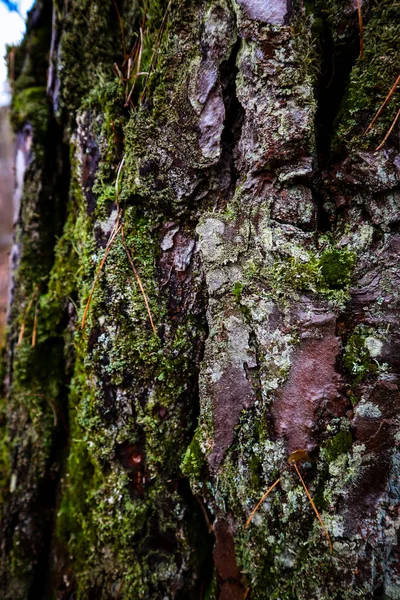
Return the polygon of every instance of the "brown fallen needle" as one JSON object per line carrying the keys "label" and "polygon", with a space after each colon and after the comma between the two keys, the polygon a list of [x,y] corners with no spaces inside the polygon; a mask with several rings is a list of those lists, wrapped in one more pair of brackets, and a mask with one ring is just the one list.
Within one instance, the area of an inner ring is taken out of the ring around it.
{"label": "brown fallen needle", "polygon": [[[317,509],[305,483],[303,479],[296,463],[304,460],[307,455],[306,451],[298,450],[290,455],[289,460],[289,464],[293,465],[297,473],[308,498],[320,524],[323,531],[328,541],[329,545],[331,551],[333,551],[333,546],[330,537],[328,533],[321,517]],[[280,481],[279,477],[273,484],[266,492],[256,506],[252,512],[247,520],[245,525],[245,529],[248,527],[254,516],[254,515],[270,493],[277,485]]]}
{"label": "brown fallen needle", "polygon": [[245,526],[245,530],[249,525],[258,509],[265,500],[269,494],[276,486],[280,481],[279,477],[274,483],[267,491],[263,496],[254,509],[247,520]]}
{"label": "brown fallen needle", "polygon": [[124,230],[123,226],[121,231],[122,235],[122,239],[125,251],[133,272],[134,274],[141,292],[145,303],[151,326],[154,334],[157,335],[156,329],[153,320],[148,300],[143,286],[137,271],[134,264],[133,259],[126,243],[124,234]]}
{"label": "brown fallen needle", "polygon": [[32,335],[31,346],[34,347],[36,346],[37,332],[37,321],[38,309],[38,305],[39,297],[38,299],[37,297],[35,306],[34,319]]}
{"label": "brown fallen needle", "polygon": [[[18,338],[17,346],[21,346],[22,342],[25,329],[25,323],[27,316],[31,309],[33,303],[37,295],[39,288],[39,283],[35,288],[31,296],[27,307],[25,311]],[[35,311],[35,317],[36,315],[36,309]]]}
{"label": "brown fallen needle", "polygon": [[362,60],[364,60],[364,56],[363,35],[363,24],[362,15],[361,4],[361,0],[357,0],[358,18],[359,25],[360,39],[360,56]]}
{"label": "brown fallen needle", "polygon": [[154,46],[147,75],[141,95],[139,100],[139,104],[141,104],[145,95],[147,85],[155,63],[154,62],[158,52],[164,30],[167,20],[168,14],[171,4],[171,0],[169,0],[168,4],[166,8],[162,22],[160,28],[155,46]]}
{"label": "brown fallen needle", "polygon": [[120,223],[122,212],[119,205],[119,181],[121,173],[125,160],[125,155],[119,164],[118,168],[115,187],[116,200],[116,204],[118,211],[117,219],[109,238],[104,254],[94,279],[85,308],[81,324],[81,327],[84,328],[94,291],[95,287],[97,283],[107,258],[109,252],[113,243],[120,231],[124,248],[131,267],[143,297],[152,329],[154,334],[157,335],[156,329],[154,323],[151,312],[149,302],[140,278],[134,264],[133,259],[126,242],[123,223]]}
{"label": "brown fallen needle", "polygon": [[127,56],[126,47],[125,35],[123,23],[118,7],[115,0],[112,0],[117,13],[120,28],[122,37],[123,46],[124,60],[125,60]]}
{"label": "brown fallen needle", "polygon": [[333,548],[331,540],[320,515],[315,505],[306,485],[301,475],[297,465],[298,464],[294,463],[294,467],[297,473],[304,488],[308,498],[320,524],[327,539],[330,547],[330,550],[333,551]]}
{"label": "brown fallen needle", "polygon": [[122,227],[122,225],[118,224],[118,220],[115,224],[106,247],[105,252],[95,276],[89,295],[85,308],[81,324],[81,327],[84,328],[95,287],[100,276],[102,270],[106,261],[107,257],[113,243]]}
{"label": "brown fallen needle", "polygon": [[[149,318],[152,329],[154,334],[157,335],[156,329],[153,320],[148,299],[143,286],[141,280],[137,271],[134,264],[133,258],[130,252],[125,239],[125,234],[124,227],[122,224],[121,229],[121,234],[124,247],[126,254],[139,287],[143,297]],[[119,215],[121,212],[119,201],[119,181],[124,164],[125,160],[125,154],[118,167],[115,187],[116,205],[118,209]]]}
{"label": "brown fallen needle", "polygon": [[400,114],[400,109],[399,109],[389,129],[381,143],[380,143],[376,149],[376,151],[378,151],[383,147],[391,133],[396,123],[399,118]]}
{"label": "brown fallen needle", "polygon": [[382,113],[384,109],[387,105],[395,92],[400,82],[400,75],[399,75],[396,80],[394,84],[390,90],[387,96],[379,109],[371,122],[365,131],[363,135],[365,135],[369,132],[376,122],[379,117]]}

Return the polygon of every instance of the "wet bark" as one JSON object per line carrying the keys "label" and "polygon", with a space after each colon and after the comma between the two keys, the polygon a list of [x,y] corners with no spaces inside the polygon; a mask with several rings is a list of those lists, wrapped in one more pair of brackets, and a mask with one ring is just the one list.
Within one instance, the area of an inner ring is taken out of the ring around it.
{"label": "wet bark", "polygon": [[[398,124],[376,152],[397,111],[398,91],[369,132],[364,132],[398,76],[399,5],[391,0],[362,2],[364,51],[360,56],[357,4],[341,0],[302,2],[239,0],[118,2],[119,17],[114,4],[80,0],[62,3],[38,0],[31,14],[25,41],[13,51],[14,77],[12,120],[16,134],[16,163],[24,190],[16,186],[17,218],[11,255],[13,275],[6,355],[5,399],[1,411],[1,597],[7,599],[74,598],[343,599],[400,598],[398,443],[400,330],[398,319],[400,154]],[[332,552],[289,457],[297,450],[298,466],[331,539]],[[280,481],[245,528],[246,520],[263,493],[280,476]]]}

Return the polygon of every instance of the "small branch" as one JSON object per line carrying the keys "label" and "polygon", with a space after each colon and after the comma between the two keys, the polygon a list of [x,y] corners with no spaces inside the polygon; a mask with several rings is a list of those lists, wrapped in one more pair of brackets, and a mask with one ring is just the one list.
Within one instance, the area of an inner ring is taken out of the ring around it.
{"label": "small branch", "polygon": [[383,147],[391,133],[392,133],[394,127],[400,115],[400,109],[399,109],[389,129],[384,138],[377,148],[376,147],[376,151],[378,151]]}
{"label": "small branch", "polygon": [[400,82],[400,75],[399,75],[396,80],[383,103],[377,112],[375,116],[365,131],[363,135],[366,135],[370,130],[373,126],[381,114],[393,95],[396,90],[396,89]]}
{"label": "small branch", "polygon": [[328,541],[330,548],[331,551],[333,551],[333,548],[331,540],[329,535],[326,529],[322,519],[315,505],[306,485],[301,475],[297,465],[296,463],[292,463],[296,471],[305,490],[308,498],[315,513],[319,521],[323,531]]}
{"label": "small branch", "polygon": [[281,478],[279,477],[267,491],[263,496],[254,509],[247,520],[245,525],[245,529],[247,529],[255,514],[261,505],[265,500],[270,493],[277,485],[279,483]]}

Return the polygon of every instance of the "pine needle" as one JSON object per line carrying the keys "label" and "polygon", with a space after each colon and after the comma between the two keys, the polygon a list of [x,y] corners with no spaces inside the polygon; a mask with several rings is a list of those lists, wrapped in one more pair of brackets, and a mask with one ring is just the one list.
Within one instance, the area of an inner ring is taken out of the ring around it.
{"label": "pine needle", "polygon": [[399,109],[389,129],[384,138],[377,148],[376,147],[376,151],[379,151],[383,146],[387,140],[391,133],[400,115],[400,109]]}
{"label": "pine needle", "polygon": [[315,513],[319,521],[323,531],[328,541],[330,548],[331,551],[333,551],[333,548],[331,540],[329,535],[326,529],[322,519],[315,505],[306,485],[303,479],[296,463],[293,464],[293,465],[297,473],[304,488],[308,498]]}
{"label": "pine needle", "polygon": [[21,325],[21,326],[18,339],[17,346],[19,347],[22,343],[24,333],[25,329],[25,322],[23,321]]}
{"label": "pine needle", "polygon": [[280,481],[281,478],[279,477],[267,491],[263,496],[254,509],[247,520],[245,525],[245,529],[247,529],[255,514],[261,505],[265,500],[270,493],[276,486]]}
{"label": "pine needle", "polygon": [[28,305],[25,311],[18,338],[17,346],[21,346],[22,342],[25,329],[25,322],[28,314],[32,306],[34,300],[36,296],[39,289],[39,284],[38,284],[31,295]]}
{"label": "pine needle", "polygon": [[91,302],[95,287],[99,278],[104,265],[113,242],[117,236],[123,225],[118,225],[118,220],[117,220],[106,247],[104,255],[97,271],[89,294],[81,324],[81,327],[84,328],[86,321],[88,312]]}
{"label": "pine needle", "polygon": [[36,300],[34,316],[34,321],[33,326],[32,337],[31,346],[34,347],[36,346],[37,332],[37,325],[38,305],[38,299],[39,301],[38,297]]}
{"label": "pine needle", "polygon": [[364,59],[364,55],[363,34],[363,21],[362,17],[361,0],[357,0],[358,17],[360,36],[360,56],[363,61]]}
{"label": "pine needle", "polygon": [[124,155],[118,167],[117,174],[117,176],[115,186],[115,200],[118,211],[119,211],[119,180],[120,176],[125,160],[125,155]]}
{"label": "pine needle", "polygon": [[157,335],[156,329],[153,320],[148,300],[143,286],[138,273],[135,267],[132,257],[125,240],[124,230],[122,226],[122,239],[125,250],[127,256],[134,274],[141,292],[145,303],[150,322],[152,329],[154,334]]}
{"label": "pine needle", "polygon": [[147,76],[145,82],[142,93],[140,97],[139,103],[141,103],[144,97],[149,78],[151,74],[153,67],[153,63],[158,51],[161,41],[162,36],[165,26],[168,14],[171,4],[171,0],[169,0],[160,28],[156,43],[153,50]]}
{"label": "pine needle", "polygon": [[126,107],[129,105],[133,91],[134,91],[137,79],[140,74],[140,69],[141,61],[143,46],[143,31],[141,27],[140,29],[140,40],[138,57],[137,62],[136,74],[135,74],[133,82],[132,87],[126,99],[124,107],[125,106]]}
{"label": "pine needle", "polygon": [[123,22],[117,5],[115,0],[112,0],[116,10],[120,27],[121,31],[122,38],[123,44],[124,60],[125,60],[127,55],[126,52],[126,46],[124,29]]}
{"label": "pine needle", "polygon": [[370,130],[376,122],[379,117],[395,92],[400,82],[400,75],[399,75],[396,80],[389,92],[383,103],[377,112],[375,116],[365,131],[363,135],[366,135]]}
{"label": "pine needle", "polygon": [[207,513],[206,509],[198,495],[195,494],[195,497],[201,509],[204,516],[208,531],[210,534],[214,529],[212,523],[211,523]]}
{"label": "pine needle", "polygon": [[123,576],[120,584],[117,591],[115,600],[118,600],[120,593],[122,589],[122,587],[124,583],[124,576]]}

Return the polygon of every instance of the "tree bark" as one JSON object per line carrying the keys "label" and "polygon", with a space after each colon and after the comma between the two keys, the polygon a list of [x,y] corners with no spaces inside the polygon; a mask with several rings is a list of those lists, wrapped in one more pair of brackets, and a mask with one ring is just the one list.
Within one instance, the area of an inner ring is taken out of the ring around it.
{"label": "tree bark", "polygon": [[[400,5],[392,0],[363,0],[361,30],[355,1],[165,0],[104,2],[36,0],[24,40],[12,53],[13,77],[12,123],[16,132],[16,154],[18,215],[11,255],[13,274],[7,344],[0,469],[2,599],[13,599],[347,599],[400,598],[399,517],[399,377],[400,362],[399,295],[399,124],[395,125],[382,147],[376,152],[396,114],[396,90],[372,128],[364,132],[399,75]],[[325,535],[296,470],[305,482],[329,537]],[[279,477],[278,483],[245,527],[257,502]]]}

